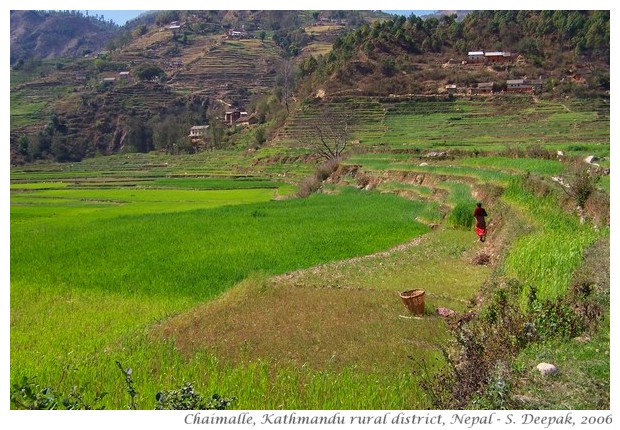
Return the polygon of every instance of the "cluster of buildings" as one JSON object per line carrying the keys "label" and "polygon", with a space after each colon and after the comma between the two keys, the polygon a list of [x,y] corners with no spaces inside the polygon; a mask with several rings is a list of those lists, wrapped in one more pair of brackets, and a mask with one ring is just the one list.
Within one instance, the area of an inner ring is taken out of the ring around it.
{"label": "cluster of buildings", "polygon": [[[121,71],[113,75],[111,74],[107,74],[103,76],[100,80],[101,83],[106,84],[112,84],[114,83],[118,80],[124,81],[128,81],[131,75],[130,71]],[[82,79],[77,79],[80,80]]]}
{"label": "cluster of buildings", "polygon": [[500,92],[511,93],[541,93],[543,86],[543,78],[533,79],[522,78],[524,79],[518,79],[506,80],[506,88],[500,88],[493,82],[480,82],[470,87],[459,87],[455,84],[451,84],[445,85],[444,91],[450,94],[464,93],[470,95],[488,95]]}
{"label": "cluster of buildings", "polygon": [[[247,126],[258,123],[258,120],[254,114],[250,115],[245,111],[238,109],[225,111],[224,122],[228,127],[239,126]],[[191,127],[189,134],[192,144],[205,144],[209,139],[209,125],[196,125]]]}
{"label": "cluster of buildings", "polygon": [[[466,87],[459,87],[455,84],[449,84],[444,86],[444,92],[451,94],[461,93],[459,94],[478,95],[493,94],[498,92],[515,93],[538,93],[542,91],[543,85],[542,77],[535,79],[524,78],[520,79],[510,79],[506,81],[505,87],[502,85],[501,87],[494,82],[479,82],[472,86]],[[502,51],[468,51],[467,60],[460,63],[464,65],[484,65],[505,64],[513,62],[514,57],[510,52]],[[449,64],[455,64],[454,60],[450,60]]]}
{"label": "cluster of buildings", "polygon": [[251,38],[251,35],[244,30],[238,30],[230,29],[227,34],[228,38],[236,39],[240,39]]}

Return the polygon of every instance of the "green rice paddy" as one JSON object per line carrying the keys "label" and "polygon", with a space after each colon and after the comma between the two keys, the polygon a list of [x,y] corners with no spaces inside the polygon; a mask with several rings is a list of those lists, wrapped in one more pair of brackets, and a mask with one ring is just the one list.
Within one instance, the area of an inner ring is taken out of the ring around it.
{"label": "green rice paddy", "polygon": [[[582,224],[553,200],[527,193],[518,179],[528,172],[546,177],[563,174],[567,165],[560,161],[501,155],[507,146],[522,149],[534,144],[575,157],[609,155],[609,121],[587,106],[540,100],[537,104],[457,101],[449,102],[358,103],[354,106],[367,121],[356,125],[361,147],[381,149],[361,151],[342,162],[382,180],[372,192],[333,184],[307,199],[292,198],[298,183],[315,169],[312,163],[301,161],[307,150],[278,143],[249,155],[235,150],[176,156],[160,154],[125,154],[85,160],[81,163],[32,165],[11,170],[11,331],[11,381],[25,375],[65,391],[77,384],[88,392],[109,391],[103,405],[110,409],[124,409],[128,401],[116,360],[133,369],[140,409],[152,409],[156,392],[192,381],[199,393],[238,397],[238,409],[425,409],[431,404],[419,387],[426,370],[430,373],[443,364],[439,347],[448,337],[447,327],[433,311],[440,305],[464,312],[493,269],[471,263],[471,257],[480,250],[472,231],[448,228],[444,213],[454,206],[474,204],[473,189],[486,183],[505,188],[501,203],[508,205],[528,224],[509,248],[501,270],[526,286],[535,286],[542,299],[554,299],[566,293],[570,277],[579,264],[586,247],[610,231]],[[408,317],[397,293],[417,286],[427,290],[427,312],[421,320]],[[460,156],[442,159],[426,158],[426,151],[462,149]],[[293,142],[297,125],[292,121],[286,138]],[[609,190],[609,178],[604,176],[598,187]]]}

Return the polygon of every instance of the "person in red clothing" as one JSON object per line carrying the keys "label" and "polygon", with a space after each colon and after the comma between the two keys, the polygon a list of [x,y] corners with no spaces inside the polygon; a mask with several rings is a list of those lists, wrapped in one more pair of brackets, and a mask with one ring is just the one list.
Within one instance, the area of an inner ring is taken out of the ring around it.
{"label": "person in red clothing", "polygon": [[483,242],[486,240],[486,222],[485,217],[488,216],[486,210],[483,208],[481,203],[477,203],[476,207],[473,214],[476,220],[475,229],[476,233],[478,236],[480,241]]}

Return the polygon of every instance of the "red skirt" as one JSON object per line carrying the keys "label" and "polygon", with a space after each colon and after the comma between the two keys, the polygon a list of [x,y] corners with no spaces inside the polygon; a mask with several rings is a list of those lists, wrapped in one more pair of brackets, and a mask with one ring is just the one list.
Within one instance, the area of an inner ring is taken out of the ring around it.
{"label": "red skirt", "polygon": [[486,235],[486,228],[481,228],[476,226],[475,229],[475,231],[478,236],[482,236]]}

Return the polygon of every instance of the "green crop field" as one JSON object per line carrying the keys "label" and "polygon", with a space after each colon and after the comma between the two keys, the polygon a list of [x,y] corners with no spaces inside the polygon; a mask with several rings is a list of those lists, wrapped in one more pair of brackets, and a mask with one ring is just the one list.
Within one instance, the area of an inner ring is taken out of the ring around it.
{"label": "green crop field", "polygon": [[[609,237],[609,227],[584,222],[561,205],[563,195],[551,177],[571,174],[572,164],[590,154],[601,158],[601,166],[609,166],[609,121],[588,104],[539,100],[536,104],[506,101],[383,102],[348,99],[339,101],[338,109],[356,111],[355,138],[361,140],[341,163],[343,169],[360,169],[357,176],[347,173],[304,199],[294,197],[299,185],[316,167],[295,139],[312,118],[313,111],[295,113],[283,131],[283,138],[252,153],[235,149],[176,156],[156,153],[97,157],[77,163],[42,163],[12,168],[10,190],[10,345],[11,382],[27,375],[67,393],[75,384],[89,394],[108,391],[102,405],[109,409],[124,409],[129,401],[123,378],[115,363],[132,368],[140,409],[152,409],[158,390],[176,388],[191,380],[199,393],[237,397],[236,409],[425,409],[433,406],[423,384],[446,364],[441,349],[451,340],[449,326],[435,311],[442,306],[463,313],[474,309],[483,289],[500,276],[520,286],[520,305],[526,309],[529,291],[534,286],[541,301],[563,298],[590,245]],[[483,197],[492,229],[487,243],[480,244],[472,231],[451,220],[456,208],[469,208]],[[425,289],[425,314],[414,317],[405,309],[398,293],[415,288]],[[527,187],[527,177],[545,182],[558,192],[542,194]],[[596,382],[608,375],[609,362],[596,363]],[[527,360],[546,348],[532,346],[520,360]],[[603,176],[596,187],[609,191],[609,176]],[[445,156],[426,156],[436,151],[449,151]],[[588,399],[579,398],[580,406],[589,409]],[[227,50],[239,49],[238,43],[227,43]],[[491,262],[473,263],[481,255]],[[605,346],[605,333],[596,341]]]}
{"label": "green crop field", "polygon": [[[12,195],[11,261],[12,377],[24,374],[53,379],[67,362],[89,373],[92,359],[104,367],[113,364],[102,351],[116,349],[116,343],[155,322],[217,296],[249,276],[257,273],[272,275],[358,255],[371,253],[411,239],[427,231],[426,227],[414,221],[416,215],[425,213],[427,205],[388,195],[362,193],[344,189],[338,196],[317,195],[305,200],[268,201],[273,195],[274,189],[201,190],[119,189],[79,189],[32,186],[28,192],[17,192],[28,187],[21,184]],[[122,407],[117,402],[108,407]]]}

